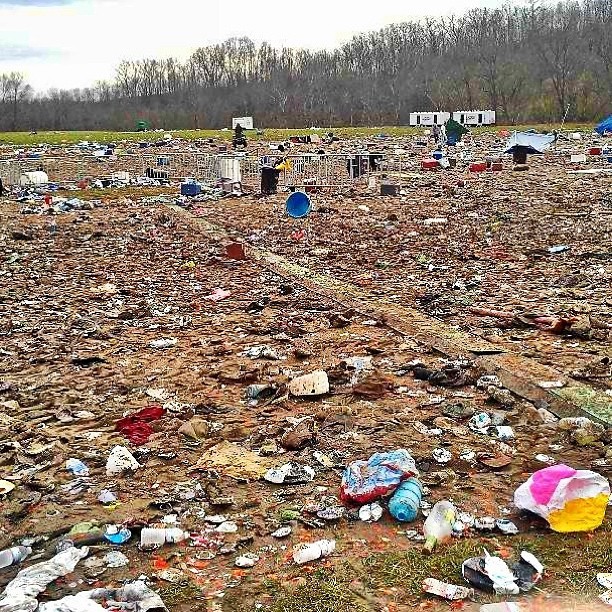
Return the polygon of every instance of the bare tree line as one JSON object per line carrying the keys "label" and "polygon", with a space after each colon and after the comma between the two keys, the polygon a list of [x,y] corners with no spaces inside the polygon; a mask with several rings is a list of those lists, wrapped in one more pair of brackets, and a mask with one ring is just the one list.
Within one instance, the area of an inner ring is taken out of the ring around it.
{"label": "bare tree line", "polygon": [[473,9],[460,16],[402,23],[358,36],[334,51],[275,49],[265,43],[258,46],[245,37],[197,49],[185,63],[171,58],[121,62],[112,82],[99,82],[91,88],[34,93],[20,73],[0,75],[0,130],[67,129],[104,129],[133,130],[137,119],[149,120],[153,127],[196,129],[228,126],[231,116],[254,115],[259,126],[294,127],[348,125],[405,125],[412,110],[496,109],[500,123],[559,120],[569,107],[568,120],[593,120],[612,110],[612,0],[574,0],[546,6],[532,0],[523,6],[507,5],[499,9]]}

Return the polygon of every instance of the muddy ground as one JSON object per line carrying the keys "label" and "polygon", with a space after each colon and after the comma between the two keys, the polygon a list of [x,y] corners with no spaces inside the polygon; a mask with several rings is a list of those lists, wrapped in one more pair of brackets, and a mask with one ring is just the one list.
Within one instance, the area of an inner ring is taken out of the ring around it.
{"label": "muddy ground", "polygon": [[[100,538],[91,545],[92,556],[121,549],[130,565],[96,574],[81,563],[74,573],[52,584],[40,601],[147,575],[171,610],[312,611],[448,609],[450,605],[422,594],[421,581],[430,576],[462,585],[461,561],[486,549],[511,559],[523,550],[533,551],[547,568],[544,578],[524,600],[535,609],[598,609],[596,573],[612,570],[612,515],[592,534],[554,535],[543,520],[522,514],[513,505],[513,492],[532,472],[545,466],[537,455],[610,476],[609,439],[581,448],[523,399],[504,406],[474,385],[480,373],[472,369],[455,387],[415,379],[405,366],[417,360],[436,370],[447,361],[428,345],[300,285],[297,279],[282,277],[251,258],[237,260],[226,257],[228,236],[282,255],[313,270],[353,284],[374,295],[424,312],[509,350],[553,366],[605,392],[611,385],[609,373],[592,365],[609,356],[610,286],[611,177],[568,174],[560,159],[551,156],[535,160],[528,172],[419,174],[399,198],[377,198],[363,189],[341,195],[313,194],[314,211],[306,222],[289,221],[282,211],[286,195],[234,198],[192,204],[185,216],[159,203],[141,203],[137,190],[106,198],[99,208],[53,216],[20,214],[17,203],[1,201],[0,351],[1,476],[16,485],[1,505],[2,548],[32,537],[34,552],[24,565],[52,556],[57,544],[80,522],[127,525],[133,538],[117,548]],[[423,517],[407,526],[385,514],[379,523],[367,524],[350,515],[329,523],[316,518],[317,509],[335,505],[344,464],[395,448],[407,448],[417,462],[429,505],[446,498],[473,515],[511,518],[519,528],[519,536],[472,531],[426,557],[407,530],[421,530]],[[468,312],[470,305],[522,314],[532,312],[578,317],[588,330],[558,334],[530,325],[507,324]],[[267,468],[293,460],[316,469],[312,483],[276,486],[246,474],[239,464],[241,455]],[[174,513],[191,539],[153,551],[138,550],[139,529]],[[117,419],[151,405],[163,405],[165,416],[151,424],[154,431],[145,445],[133,445],[116,427]],[[329,372],[331,393],[308,400],[287,395],[285,384],[297,375],[319,369]],[[474,433],[467,425],[472,411],[485,411],[513,428],[515,436],[504,448],[496,437]],[[291,556],[297,543],[334,538],[337,550],[329,558],[297,567]],[[120,476],[106,476],[108,452],[118,444],[130,449],[142,467]],[[306,439],[297,450],[284,447],[292,418],[309,417]],[[68,458],[80,458],[90,469],[89,480],[76,482],[64,465]],[[206,517],[221,514],[238,525],[237,533],[220,534]],[[273,396],[253,401],[246,396],[251,384],[271,385]],[[235,568],[235,559],[249,551],[260,557],[253,569]],[[506,452],[509,465],[494,469],[479,459]],[[119,502],[106,507],[96,499],[103,488],[113,491]],[[260,345],[273,349],[268,358],[254,358],[245,352]],[[281,541],[270,536],[280,525],[291,525],[292,535]],[[431,455],[441,447],[451,452],[451,461],[441,465]],[[228,233],[208,231],[191,218],[204,218]],[[0,569],[0,585],[10,582],[19,568]],[[206,298],[218,288],[231,293],[217,302]],[[176,339],[170,348],[152,348],[151,341]],[[216,451],[216,469],[200,459]],[[477,603],[501,600],[477,591]],[[225,460],[220,450],[237,450],[237,457]],[[547,252],[555,244],[571,247],[560,253]],[[452,606],[477,611],[476,602]],[[196,438],[184,432],[187,422],[196,430]],[[297,240],[291,234],[301,228],[306,236]]]}

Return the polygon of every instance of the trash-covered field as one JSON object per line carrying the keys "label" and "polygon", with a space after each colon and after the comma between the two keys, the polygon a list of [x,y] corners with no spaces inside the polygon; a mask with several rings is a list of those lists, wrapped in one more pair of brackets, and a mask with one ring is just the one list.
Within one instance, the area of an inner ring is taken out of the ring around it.
{"label": "trash-covered field", "polygon": [[[264,141],[249,143],[246,156],[274,156],[282,171],[277,193],[261,195],[258,174],[248,175],[242,158],[242,182],[208,181],[190,198],[172,172],[208,155],[233,155],[215,138],[192,142],[170,137],[152,147],[80,145],[2,149],[3,161],[19,167],[20,179],[0,200],[0,463],[0,611],[85,612],[107,610],[323,611],[484,610],[606,610],[612,600],[612,528],[609,479],[612,472],[612,166],[608,143],[589,134],[568,135],[517,168],[503,151],[507,135],[490,132],[467,138],[456,148],[443,151],[453,166],[424,170],[433,148],[423,133],[293,145],[284,155]],[[323,148],[332,155],[378,155],[377,166],[343,177],[344,158],[325,161],[327,187],[313,173],[305,186],[311,206],[300,219],[288,216],[286,183]]]}

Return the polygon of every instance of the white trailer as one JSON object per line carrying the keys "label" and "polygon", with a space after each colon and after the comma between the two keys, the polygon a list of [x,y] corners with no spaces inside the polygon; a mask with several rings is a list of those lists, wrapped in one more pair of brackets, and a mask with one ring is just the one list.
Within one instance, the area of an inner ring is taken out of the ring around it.
{"label": "white trailer", "polygon": [[410,126],[420,126],[431,127],[435,125],[441,126],[445,124],[451,117],[450,113],[434,111],[428,112],[415,112],[410,114]]}
{"label": "white trailer", "polygon": [[464,126],[471,126],[473,127],[491,125],[495,125],[496,121],[496,112],[492,110],[473,110],[469,111],[457,111],[453,113],[453,119]]}
{"label": "white trailer", "polygon": [[248,130],[253,130],[254,126],[253,117],[242,117],[238,118],[232,118],[232,129],[234,130],[239,123],[243,129]]}

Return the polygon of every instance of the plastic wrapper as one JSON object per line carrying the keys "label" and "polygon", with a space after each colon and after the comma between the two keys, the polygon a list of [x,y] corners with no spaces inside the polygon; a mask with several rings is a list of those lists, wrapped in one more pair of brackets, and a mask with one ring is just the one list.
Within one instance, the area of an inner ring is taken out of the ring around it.
{"label": "plastic wrapper", "polygon": [[534,513],[546,519],[555,532],[573,532],[592,531],[602,524],[610,495],[610,486],[608,480],[596,472],[585,470],[577,470],[562,464],[545,468],[536,472],[522,485],[515,491],[514,502],[517,507]]}
{"label": "plastic wrapper", "polygon": [[399,449],[394,451],[383,453],[375,453],[366,461],[355,461],[348,466],[343,474],[341,486],[341,498],[345,501],[349,501],[361,504],[367,504],[393,492],[403,480],[419,474],[414,461],[408,450]]}

